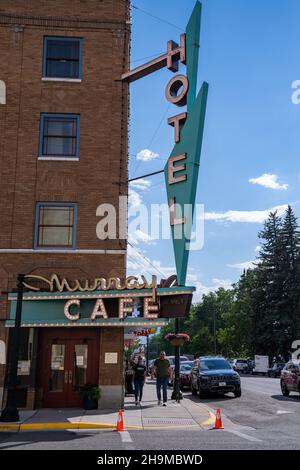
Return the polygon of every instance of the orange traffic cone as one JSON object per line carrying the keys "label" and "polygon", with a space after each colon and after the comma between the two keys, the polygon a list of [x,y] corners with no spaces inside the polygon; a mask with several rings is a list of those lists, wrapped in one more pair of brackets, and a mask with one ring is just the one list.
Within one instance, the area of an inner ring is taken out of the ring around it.
{"label": "orange traffic cone", "polygon": [[122,409],[119,409],[116,430],[117,431],[121,432],[124,431],[124,423]]}
{"label": "orange traffic cone", "polygon": [[216,411],[216,414],[215,425],[213,429],[224,429],[224,428],[222,424],[221,413],[219,407]]}

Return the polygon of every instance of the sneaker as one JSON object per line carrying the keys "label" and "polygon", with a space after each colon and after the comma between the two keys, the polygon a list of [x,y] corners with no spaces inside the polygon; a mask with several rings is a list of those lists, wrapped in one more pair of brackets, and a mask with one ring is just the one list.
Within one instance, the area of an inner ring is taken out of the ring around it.
{"label": "sneaker", "polygon": [[163,406],[167,406],[167,402],[165,402],[164,401]]}
{"label": "sneaker", "polygon": [[138,401],[135,401],[135,405],[137,406],[138,405]]}
{"label": "sneaker", "polygon": [[161,405],[161,400],[158,400],[158,403],[156,404]]}

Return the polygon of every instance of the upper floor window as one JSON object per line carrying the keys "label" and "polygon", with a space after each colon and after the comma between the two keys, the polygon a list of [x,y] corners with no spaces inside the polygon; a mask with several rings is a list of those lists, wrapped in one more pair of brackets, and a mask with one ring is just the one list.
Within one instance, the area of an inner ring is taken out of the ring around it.
{"label": "upper floor window", "polygon": [[75,114],[51,114],[41,113],[40,134],[39,157],[41,158],[72,159],[73,158],[77,160],[79,157],[80,129],[80,116]]}
{"label": "upper floor window", "polygon": [[75,203],[50,203],[38,202],[36,206],[35,240],[34,245],[35,249],[41,248],[75,249],[76,235],[77,207]]}
{"label": "upper floor window", "polygon": [[43,75],[43,78],[72,79],[81,79],[82,75],[81,71],[82,61],[82,39],[78,38],[48,36],[44,38]]}

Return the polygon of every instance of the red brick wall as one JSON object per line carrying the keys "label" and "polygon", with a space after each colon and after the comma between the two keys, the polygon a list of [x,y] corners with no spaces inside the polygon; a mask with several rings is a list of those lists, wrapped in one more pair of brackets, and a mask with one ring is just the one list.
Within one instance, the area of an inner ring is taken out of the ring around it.
{"label": "red brick wall", "polygon": [[[99,240],[96,236],[96,207],[102,203],[113,203],[117,208],[119,195],[127,193],[127,130],[129,106],[128,85],[120,81],[121,74],[128,69],[130,29],[128,22],[128,0],[74,0],[70,1],[14,0],[6,1],[0,0],[0,79],[5,81],[7,89],[7,105],[0,105],[0,249],[33,249],[35,202],[40,201],[78,202],[77,249],[125,249],[127,244],[123,241],[113,240]],[[15,287],[17,274],[21,272],[49,275],[54,272],[71,278],[91,279],[97,276],[125,276],[125,255],[55,254],[10,254],[0,253],[0,292]],[[80,162],[38,161],[40,113],[80,113]],[[50,82],[42,81],[43,39],[45,35],[73,36],[83,38],[82,83]],[[4,320],[7,316],[7,304],[6,295],[0,295],[0,339],[5,335]]]}

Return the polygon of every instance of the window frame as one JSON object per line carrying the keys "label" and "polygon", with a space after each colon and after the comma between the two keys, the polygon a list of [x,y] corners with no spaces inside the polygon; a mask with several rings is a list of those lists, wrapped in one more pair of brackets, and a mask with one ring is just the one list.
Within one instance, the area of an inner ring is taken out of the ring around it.
{"label": "window frame", "polygon": [[[78,209],[78,204],[73,202],[56,202],[40,201],[36,202],[35,213],[34,238],[34,249],[39,251],[48,250],[75,250],[77,241],[76,237],[77,231]],[[39,218],[40,208],[44,206],[51,207],[55,206],[62,207],[73,207],[73,225],[72,242],[72,246],[51,245],[39,246],[39,226],[40,228]]]}
{"label": "window frame", "polygon": [[[40,127],[39,146],[38,159],[41,160],[68,161],[78,161],[80,158],[80,114],[54,113],[40,113]],[[59,155],[61,156],[51,155],[43,155],[44,128],[45,118],[57,118],[76,119],[76,156]]]}
{"label": "window frame", "polygon": [[[74,81],[74,82],[82,80],[82,67],[83,45],[83,37],[77,37],[55,36],[44,36],[43,41],[43,51],[42,74],[42,79],[52,81],[50,80],[57,81]],[[78,77],[74,78],[75,77],[60,77],[48,76],[46,75],[47,61],[47,47],[48,41],[56,41],[54,40],[67,41],[65,42],[78,41],[79,43],[79,58],[78,73]]]}

